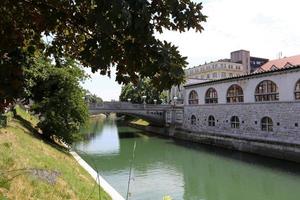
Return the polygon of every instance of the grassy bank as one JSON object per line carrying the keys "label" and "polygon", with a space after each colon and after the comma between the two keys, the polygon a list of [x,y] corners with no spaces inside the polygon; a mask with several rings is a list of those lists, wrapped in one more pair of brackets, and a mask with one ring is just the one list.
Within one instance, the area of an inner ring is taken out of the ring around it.
{"label": "grassy bank", "polygon": [[[44,142],[39,136],[38,130],[34,128],[38,121],[36,118],[30,115],[18,107],[18,113],[19,117],[13,119],[9,122],[7,128],[0,128],[0,200],[12,199],[21,200],[40,199],[55,200],[70,199],[74,200],[99,199],[99,194],[98,187],[88,173],[82,169],[68,152],[64,149],[48,143]],[[101,200],[107,200],[111,198],[101,190]]]}
{"label": "grassy bank", "polygon": [[141,119],[135,119],[131,121],[130,122],[130,123],[139,125],[144,126],[148,126],[149,124],[150,123],[146,121]]}

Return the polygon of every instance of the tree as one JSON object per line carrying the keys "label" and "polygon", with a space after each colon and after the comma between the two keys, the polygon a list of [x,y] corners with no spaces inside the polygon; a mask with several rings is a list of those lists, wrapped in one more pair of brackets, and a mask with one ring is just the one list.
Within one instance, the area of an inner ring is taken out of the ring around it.
{"label": "tree", "polygon": [[86,121],[88,117],[88,111],[84,99],[84,90],[80,87],[79,82],[85,78],[84,72],[78,67],[74,61],[70,60],[65,61],[60,68],[57,67],[51,64],[49,60],[40,58],[35,65],[24,70],[26,91],[27,97],[33,100],[32,110],[39,116],[40,120],[38,126],[43,132],[44,137],[49,138],[54,135],[58,138],[61,139],[67,143],[71,143],[79,137],[79,132],[80,128]]}
{"label": "tree", "polygon": [[6,79],[0,79],[0,104],[6,99],[11,99],[21,96],[24,83],[23,67],[29,65],[28,58],[35,56],[37,51],[54,58],[56,66],[61,66],[64,58],[68,57],[78,60],[83,66],[90,67],[93,72],[99,71],[104,75],[110,75],[112,66],[116,67],[116,81],[126,84],[130,82],[137,83],[139,78],[150,77],[154,86],[161,90],[169,88],[173,85],[178,85],[183,81],[184,75],[183,68],[187,65],[186,58],[181,56],[177,48],[171,44],[154,38],[156,32],[162,33],[165,29],[183,32],[192,28],[200,32],[204,29],[201,24],[207,18],[201,13],[202,3],[195,3],[190,0],[111,0],[107,1],[99,0],[86,1],[82,0],[45,0],[41,1],[25,0],[12,1],[8,0],[1,0],[0,5],[0,75],[5,74]]}
{"label": "tree", "polygon": [[101,97],[99,97],[95,94],[91,94],[90,92],[86,92],[85,98],[85,102],[90,103],[94,103],[98,104],[103,103],[103,101]]}
{"label": "tree", "polygon": [[151,103],[151,104],[155,103],[154,100],[156,99],[158,104],[159,103],[166,102],[166,97],[165,93],[160,91],[152,85],[152,83],[150,79],[144,78],[145,79],[140,79],[139,83],[136,85],[130,83],[122,87],[120,97],[119,96],[120,101],[128,101],[129,98],[131,103],[143,103],[143,99],[142,96],[146,96],[146,100],[145,98],[146,103]]}

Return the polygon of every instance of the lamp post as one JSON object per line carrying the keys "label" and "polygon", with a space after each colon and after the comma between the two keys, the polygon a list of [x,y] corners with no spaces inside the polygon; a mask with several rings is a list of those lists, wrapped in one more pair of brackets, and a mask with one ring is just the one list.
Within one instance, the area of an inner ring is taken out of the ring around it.
{"label": "lamp post", "polygon": [[176,96],[174,96],[173,100],[174,98],[174,107],[176,105],[178,97]]}
{"label": "lamp post", "polygon": [[155,99],[153,100],[155,105],[157,104],[157,100]]}
{"label": "lamp post", "polygon": [[146,104],[146,96],[144,96],[146,95],[142,96],[143,102],[143,104]]}
{"label": "lamp post", "polygon": [[128,98],[127,101],[130,102],[131,102],[131,98]]}

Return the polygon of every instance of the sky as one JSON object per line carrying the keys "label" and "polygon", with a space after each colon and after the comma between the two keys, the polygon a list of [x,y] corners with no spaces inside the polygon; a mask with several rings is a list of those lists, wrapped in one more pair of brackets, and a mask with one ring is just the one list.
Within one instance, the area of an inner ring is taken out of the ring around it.
{"label": "sky", "polygon": [[[210,0],[193,0],[196,2],[203,2],[203,14],[208,16],[207,22],[203,23],[204,29],[202,33],[197,33],[193,30],[183,33],[167,31],[160,35],[156,35],[159,39],[168,41],[179,47],[180,53],[184,56],[188,57],[188,68],[198,65],[224,58],[229,58],[232,51],[243,49],[250,51],[251,56],[273,59],[277,59],[280,52],[285,56],[300,55],[300,25],[299,27],[300,14],[299,10],[300,6],[300,0]],[[121,90],[121,86],[115,82],[115,76],[113,72],[111,78],[97,74],[91,74],[89,68],[85,70],[91,75],[91,79],[82,84],[84,88],[88,89],[92,93],[98,95],[106,101],[117,100]]]}

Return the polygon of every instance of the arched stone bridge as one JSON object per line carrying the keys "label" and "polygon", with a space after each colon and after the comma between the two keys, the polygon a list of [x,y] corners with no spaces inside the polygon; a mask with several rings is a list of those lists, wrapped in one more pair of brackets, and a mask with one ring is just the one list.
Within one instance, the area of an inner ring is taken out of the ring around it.
{"label": "arched stone bridge", "polygon": [[167,123],[172,123],[173,119],[172,115],[172,111],[179,111],[183,114],[183,110],[182,107],[167,105],[157,104],[159,105],[151,104],[134,104],[127,102],[104,102],[101,104],[89,104],[89,110],[91,114],[108,113],[121,113],[141,118],[154,124],[161,125],[163,125]]}

